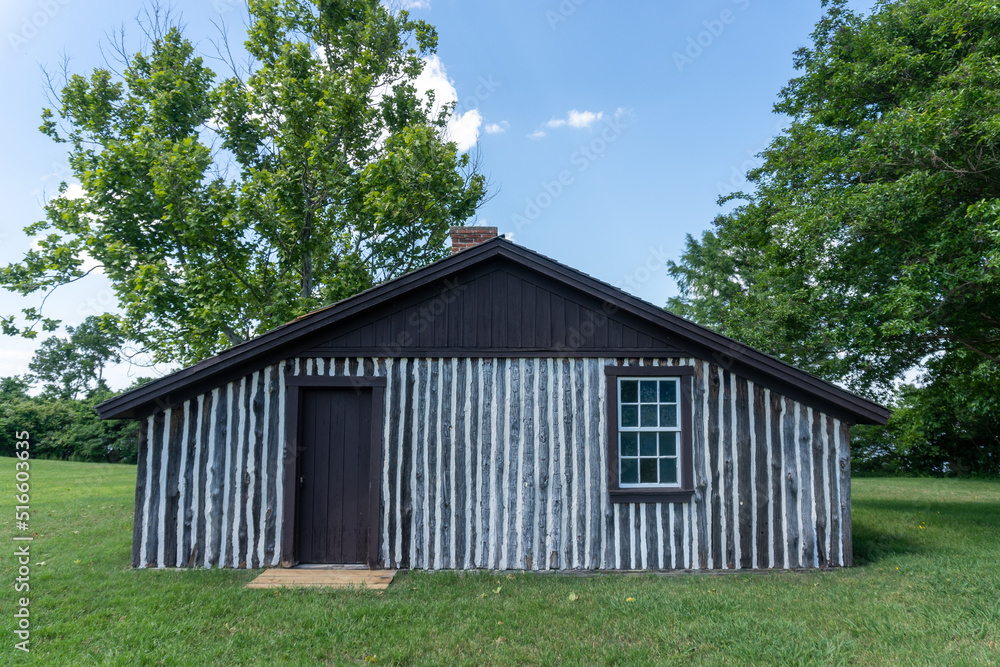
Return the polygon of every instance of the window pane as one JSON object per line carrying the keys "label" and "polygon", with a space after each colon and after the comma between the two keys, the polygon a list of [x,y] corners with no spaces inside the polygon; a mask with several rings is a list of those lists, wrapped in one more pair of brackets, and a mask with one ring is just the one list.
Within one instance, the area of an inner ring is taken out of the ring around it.
{"label": "window pane", "polygon": [[655,403],[657,400],[657,383],[654,379],[653,381],[640,381],[640,397],[642,403]]}
{"label": "window pane", "polygon": [[634,403],[638,402],[638,381],[632,380],[621,380],[621,403]]}
{"label": "window pane", "polygon": [[673,380],[665,380],[659,382],[659,401],[662,403],[676,403],[677,401],[676,391],[677,383]]}
{"label": "window pane", "polygon": [[663,458],[659,459],[660,477],[660,483],[667,484],[677,484],[677,458]]}
{"label": "window pane", "polygon": [[653,432],[643,432],[639,434],[640,438],[640,456],[657,456],[657,434]]}
{"label": "window pane", "polygon": [[643,405],[639,406],[641,411],[641,421],[640,425],[644,427],[657,427],[657,406],[655,405]]}
{"label": "window pane", "polygon": [[620,434],[620,456],[638,456],[637,432],[625,432]]}
{"label": "window pane", "polygon": [[659,412],[660,417],[659,426],[661,427],[677,427],[677,405],[659,405]]}
{"label": "window pane", "polygon": [[620,484],[633,484],[638,483],[638,459],[632,459],[622,458],[620,461]]}
{"label": "window pane", "polygon": [[640,459],[641,483],[657,483],[657,459]]}
{"label": "window pane", "polygon": [[677,434],[673,432],[659,433],[659,456],[676,456],[677,452],[676,440]]}
{"label": "window pane", "polygon": [[638,405],[623,405],[621,408],[621,427],[634,427],[638,426]]}

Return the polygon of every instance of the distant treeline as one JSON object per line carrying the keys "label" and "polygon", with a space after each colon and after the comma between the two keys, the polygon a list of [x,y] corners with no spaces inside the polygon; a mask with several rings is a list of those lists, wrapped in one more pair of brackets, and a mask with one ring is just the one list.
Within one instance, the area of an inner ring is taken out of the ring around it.
{"label": "distant treeline", "polygon": [[29,435],[31,457],[38,459],[54,459],[95,462],[135,463],[137,459],[138,423],[133,421],[102,421],[93,406],[115,395],[109,391],[100,391],[84,399],[60,398],[48,396],[33,397],[26,394],[27,384],[18,378],[1,378],[0,383],[0,456],[15,456],[15,435],[26,431]]}

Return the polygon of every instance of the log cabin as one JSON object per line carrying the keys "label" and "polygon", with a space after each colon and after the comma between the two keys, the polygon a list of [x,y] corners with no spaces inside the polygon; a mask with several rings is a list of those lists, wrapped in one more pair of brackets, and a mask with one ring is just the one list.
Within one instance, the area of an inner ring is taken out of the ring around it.
{"label": "log cabin", "polygon": [[221,354],[117,396],[98,407],[101,417],[141,421],[132,558],[134,568],[216,567],[253,568],[307,564],[351,564],[377,568],[521,570],[728,570],[821,568],[851,566],[850,426],[885,423],[889,412],[883,407],[496,235],[496,228],[454,227],[452,256],[295,320]]}

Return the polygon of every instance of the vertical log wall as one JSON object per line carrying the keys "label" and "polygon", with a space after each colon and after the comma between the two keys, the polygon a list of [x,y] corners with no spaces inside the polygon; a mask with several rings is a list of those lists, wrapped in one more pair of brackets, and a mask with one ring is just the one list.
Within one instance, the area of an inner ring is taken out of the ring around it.
{"label": "vertical log wall", "polygon": [[[384,566],[432,569],[723,569],[823,567],[851,564],[848,425],[703,361],[692,359],[356,359],[291,359],[146,418],[140,437],[133,557],[135,567],[262,567],[278,565],[283,521],[282,493],[285,374],[387,376],[380,497],[380,560]],[[610,504],[607,491],[604,365],[694,365],[693,402],[694,497],[690,503]]]}

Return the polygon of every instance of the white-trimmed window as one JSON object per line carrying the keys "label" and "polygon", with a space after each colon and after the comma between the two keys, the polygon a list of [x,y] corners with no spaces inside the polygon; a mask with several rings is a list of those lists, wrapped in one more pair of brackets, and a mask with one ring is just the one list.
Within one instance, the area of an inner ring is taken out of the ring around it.
{"label": "white-trimmed window", "polygon": [[679,455],[680,451],[680,378],[666,378],[618,377],[617,381],[619,410],[618,420],[619,487],[680,487]]}
{"label": "white-trimmed window", "polygon": [[607,417],[608,489],[613,502],[687,502],[693,495],[693,465],[691,413],[691,383],[693,368],[689,366],[606,366],[605,370],[608,396]]}

